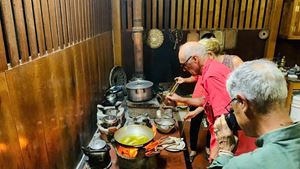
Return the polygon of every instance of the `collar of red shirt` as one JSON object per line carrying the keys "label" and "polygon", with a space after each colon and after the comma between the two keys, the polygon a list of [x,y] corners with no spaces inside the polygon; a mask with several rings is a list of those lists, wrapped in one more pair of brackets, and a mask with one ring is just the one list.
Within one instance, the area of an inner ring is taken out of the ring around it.
{"label": "collar of red shirt", "polygon": [[210,63],[214,60],[212,59],[207,59],[206,62],[205,62],[203,67],[202,68],[201,72],[202,76],[206,73],[210,65]]}

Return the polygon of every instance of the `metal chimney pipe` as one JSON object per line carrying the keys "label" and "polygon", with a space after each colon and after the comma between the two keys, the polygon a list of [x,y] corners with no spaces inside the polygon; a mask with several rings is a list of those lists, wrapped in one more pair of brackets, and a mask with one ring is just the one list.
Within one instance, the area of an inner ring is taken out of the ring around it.
{"label": "metal chimney pipe", "polygon": [[142,1],[144,0],[133,0],[133,19],[132,36],[134,45],[135,71],[135,76],[144,78],[143,77],[144,75],[143,74],[143,34],[142,9]]}

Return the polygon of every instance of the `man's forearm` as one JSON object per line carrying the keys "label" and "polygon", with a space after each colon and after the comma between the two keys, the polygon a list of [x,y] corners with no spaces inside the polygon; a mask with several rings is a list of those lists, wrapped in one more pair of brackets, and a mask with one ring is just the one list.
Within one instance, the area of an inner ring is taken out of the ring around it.
{"label": "man's forearm", "polygon": [[182,97],[179,101],[187,104],[193,106],[200,107],[198,106],[203,106],[204,102],[204,98],[190,98]]}

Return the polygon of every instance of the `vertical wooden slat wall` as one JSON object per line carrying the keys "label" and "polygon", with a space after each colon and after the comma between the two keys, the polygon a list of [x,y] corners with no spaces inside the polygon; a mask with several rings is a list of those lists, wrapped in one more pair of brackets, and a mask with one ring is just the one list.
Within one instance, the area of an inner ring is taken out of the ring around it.
{"label": "vertical wooden slat wall", "polygon": [[13,0],[12,2],[15,19],[16,28],[17,32],[17,35],[19,43],[19,47],[20,57],[23,63],[28,61],[29,59],[29,51],[27,37],[25,28],[24,11],[22,1],[17,0]]}
{"label": "vertical wooden slat wall", "polygon": [[111,10],[111,0],[0,0],[1,11],[0,22],[0,115],[1,122],[0,127],[0,168],[21,169],[41,168],[45,169],[60,168],[64,169],[75,168],[82,154],[80,147],[86,145],[96,129],[96,106],[101,100],[104,93],[104,89],[108,89],[108,78],[110,70],[114,63],[112,41]]}
{"label": "vertical wooden slat wall", "polygon": [[[3,41],[6,45],[4,49],[5,57],[5,63],[2,64],[14,67],[29,61],[31,59],[35,59],[44,55],[45,54],[49,54],[59,49],[63,49],[71,44],[77,43],[97,34],[108,27],[100,21],[97,22],[97,18],[103,18],[106,14],[104,9],[109,7],[110,2],[95,0],[88,0],[84,1],[78,0],[3,0],[1,2],[1,13]],[[171,5],[164,5],[164,0],[147,0],[147,13],[148,27],[155,26],[153,27],[159,26],[161,28],[171,22],[165,20],[165,18],[171,18],[163,12]],[[127,28],[131,29],[132,25],[132,0],[126,0],[127,8]],[[4,70],[8,70],[8,66],[4,66]],[[154,17],[151,18],[151,14],[155,13]],[[175,13],[173,9],[173,18]]]}
{"label": "vertical wooden slat wall", "polygon": [[36,29],[35,24],[33,11],[32,4],[32,0],[25,0],[24,2],[23,0],[25,10],[25,14],[28,37],[30,53],[31,59],[34,59],[38,57],[38,49],[36,35]]}
{"label": "vertical wooden slat wall", "polygon": [[9,60],[11,64],[11,66],[15,66],[19,65],[19,54],[16,36],[15,31],[15,27],[13,17],[13,13],[10,0],[2,0],[1,3],[1,9],[4,23],[3,27],[5,31],[3,31],[7,40],[6,44],[8,49],[7,53],[9,57]]}
{"label": "vertical wooden slat wall", "polygon": [[[144,25],[145,29],[150,29],[154,28],[163,29],[174,29],[191,30],[226,29],[226,28],[243,30],[248,29],[254,30],[255,29],[269,29],[269,20],[272,9],[272,0],[173,0],[169,1],[163,0],[145,0],[144,9],[145,7],[144,17],[146,21]],[[122,16],[122,21],[127,23],[126,27],[123,26],[122,29],[132,30],[132,0],[121,0],[121,4],[127,4],[126,11],[121,11],[126,13],[126,16]],[[169,15],[163,15],[163,11],[169,11]],[[167,25],[162,23],[171,23]]]}
{"label": "vertical wooden slat wall", "polygon": [[3,35],[1,20],[0,21],[0,70],[1,72],[7,69],[7,62],[5,48],[4,40]]}
{"label": "vertical wooden slat wall", "polygon": [[[274,6],[275,0],[170,0],[145,0],[144,10],[144,14],[143,18],[147,18],[143,26],[145,30],[153,29],[170,30],[178,29],[183,30],[222,30],[226,29],[245,30],[258,30],[265,29],[270,31],[272,36],[267,40],[268,42],[275,37],[277,37],[278,30],[273,27],[270,23],[272,19],[272,15],[276,15]],[[132,27],[132,0],[120,0],[122,4],[127,4],[127,9],[121,8],[122,17],[122,29],[125,30],[131,31]],[[272,45],[277,42],[275,41],[271,43],[272,48],[265,47],[265,52],[271,53],[266,50],[275,50],[275,45]],[[169,13],[163,15],[163,11]],[[274,22],[280,22],[280,19]],[[279,4],[279,1],[275,2]],[[127,23],[127,25],[123,24],[123,23]]]}

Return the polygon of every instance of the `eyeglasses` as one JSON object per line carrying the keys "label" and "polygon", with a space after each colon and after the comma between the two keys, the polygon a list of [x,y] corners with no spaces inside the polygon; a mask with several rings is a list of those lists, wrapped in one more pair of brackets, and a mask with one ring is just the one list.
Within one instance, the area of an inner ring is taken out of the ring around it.
{"label": "eyeglasses", "polygon": [[237,134],[237,130],[240,130],[241,129],[239,125],[235,116],[234,111],[232,108],[228,109],[228,106],[233,102],[239,99],[235,98],[233,98],[225,107],[225,108],[228,112],[229,113],[225,115],[225,119],[228,126],[235,134]]}
{"label": "eyeglasses", "polygon": [[225,107],[226,111],[229,113],[233,112],[233,109],[231,108],[229,108],[230,104],[233,102],[237,100],[237,98],[233,98]]}
{"label": "eyeglasses", "polygon": [[186,65],[188,62],[192,57],[191,55],[182,65],[181,63],[181,67],[184,71],[186,66]]}

